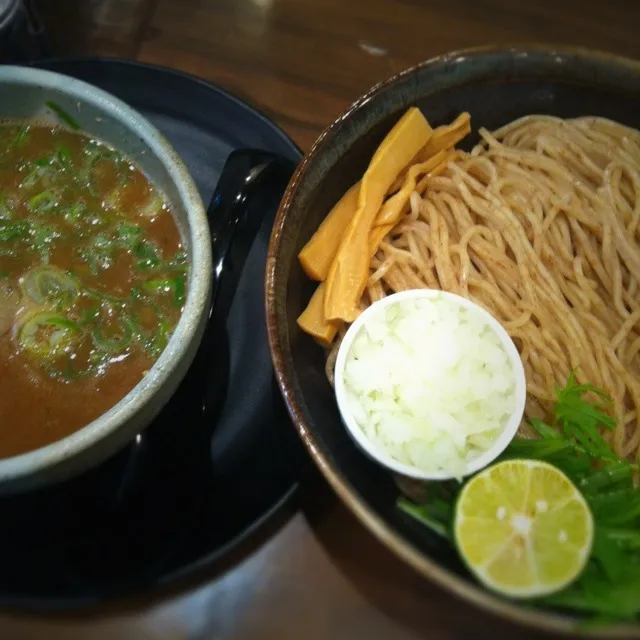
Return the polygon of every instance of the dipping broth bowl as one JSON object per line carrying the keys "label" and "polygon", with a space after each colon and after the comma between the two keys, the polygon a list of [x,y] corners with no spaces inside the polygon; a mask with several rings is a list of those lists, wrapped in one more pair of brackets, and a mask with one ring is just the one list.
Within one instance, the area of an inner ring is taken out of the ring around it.
{"label": "dipping broth bowl", "polygon": [[0,493],[19,492],[62,480],[78,474],[104,461],[133,439],[154,419],[175,391],[190,366],[201,340],[208,315],[212,281],[210,233],[204,208],[196,187],[181,159],[168,142],[144,117],[115,97],[82,81],[53,72],[18,66],[0,66],[0,119],[27,119],[42,123],[62,124],[46,103],[54,103],[77,122],[81,131],[106,142],[135,162],[154,185],[163,192],[171,206],[190,265],[198,266],[189,270],[186,299],[181,317],[165,349],[141,381],[121,400],[97,419],[65,438],[31,452],[0,460]]}

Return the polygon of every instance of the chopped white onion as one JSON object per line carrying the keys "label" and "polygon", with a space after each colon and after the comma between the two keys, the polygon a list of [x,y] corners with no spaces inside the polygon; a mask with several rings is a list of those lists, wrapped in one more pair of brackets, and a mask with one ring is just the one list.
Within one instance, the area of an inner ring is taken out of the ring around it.
{"label": "chopped white onion", "polygon": [[343,375],[349,408],[355,421],[372,442],[398,461],[429,473],[442,471],[460,478],[471,461],[490,448],[516,408],[516,382],[512,364],[498,336],[482,314],[443,296],[427,299],[407,299],[382,307],[368,319],[355,338],[346,357]]}

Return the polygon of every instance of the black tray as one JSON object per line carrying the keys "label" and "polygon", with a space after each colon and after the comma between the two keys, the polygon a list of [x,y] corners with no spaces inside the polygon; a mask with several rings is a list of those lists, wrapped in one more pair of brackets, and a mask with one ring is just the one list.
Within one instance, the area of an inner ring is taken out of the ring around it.
{"label": "black tray", "polygon": [[[24,495],[0,498],[0,606],[36,610],[71,608],[166,585],[213,564],[256,529],[294,495],[301,456],[298,442],[275,384],[266,339],[263,280],[268,240],[282,186],[267,192],[260,205],[264,214],[254,241],[234,254],[225,262],[224,286],[220,286],[208,337],[180,389],[154,423],[126,449],[91,472],[64,484]],[[229,153],[238,148],[265,149],[297,163],[301,152],[281,130],[246,104],[210,84],[181,73],[139,63],[100,59],[77,60],[65,59],[35,64],[90,82],[114,94],[142,113],[165,134],[185,161],[207,206]],[[203,420],[202,406],[204,401],[214,405]]]}

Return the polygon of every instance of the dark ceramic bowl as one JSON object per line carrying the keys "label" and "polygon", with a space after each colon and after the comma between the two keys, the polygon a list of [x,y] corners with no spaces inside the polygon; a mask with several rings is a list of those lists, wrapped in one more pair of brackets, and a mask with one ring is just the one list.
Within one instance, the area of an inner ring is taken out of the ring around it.
{"label": "dark ceramic bowl", "polygon": [[[398,491],[389,473],[365,457],[354,444],[342,424],[332,389],[325,378],[323,351],[296,327],[296,319],[310,298],[315,285],[306,278],[295,256],[343,193],[362,176],[377,145],[409,106],[418,105],[434,127],[452,121],[461,111],[470,111],[474,132],[481,126],[494,129],[526,114],[539,113],[567,117],[590,115],[607,117],[640,129],[640,63],[604,54],[567,48],[555,49],[528,46],[524,48],[485,49],[452,53],[422,64],[372,88],[324,132],[296,170],[282,202],[274,225],[266,271],[267,311],[270,346],[279,383],[295,425],[314,460],[343,501],[383,543],[421,573],[457,595],[500,616],[532,626],[566,633],[577,632],[577,621],[555,612],[528,609],[493,595],[481,588],[466,572],[452,550],[422,526],[408,520],[394,507]],[[629,636],[640,637],[640,627],[600,630],[607,637]]]}

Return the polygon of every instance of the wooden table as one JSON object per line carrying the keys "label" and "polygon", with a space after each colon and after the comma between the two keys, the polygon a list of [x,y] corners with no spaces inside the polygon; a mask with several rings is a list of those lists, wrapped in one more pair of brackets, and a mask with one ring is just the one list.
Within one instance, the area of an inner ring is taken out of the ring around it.
{"label": "wooden table", "polygon": [[[453,49],[489,43],[536,41],[582,45],[640,58],[640,3],[613,0],[180,0],[43,0],[40,4],[58,53],[111,54],[174,67],[215,82],[261,109],[289,133],[306,150],[324,127],[369,86],[419,61]],[[111,640],[344,639],[487,638],[519,636],[523,640],[535,637],[461,603],[415,575],[371,537],[330,492],[319,477],[307,483],[299,499],[217,571],[160,598],[140,600],[73,617],[26,618],[0,615],[0,638],[8,640],[78,640]]]}

